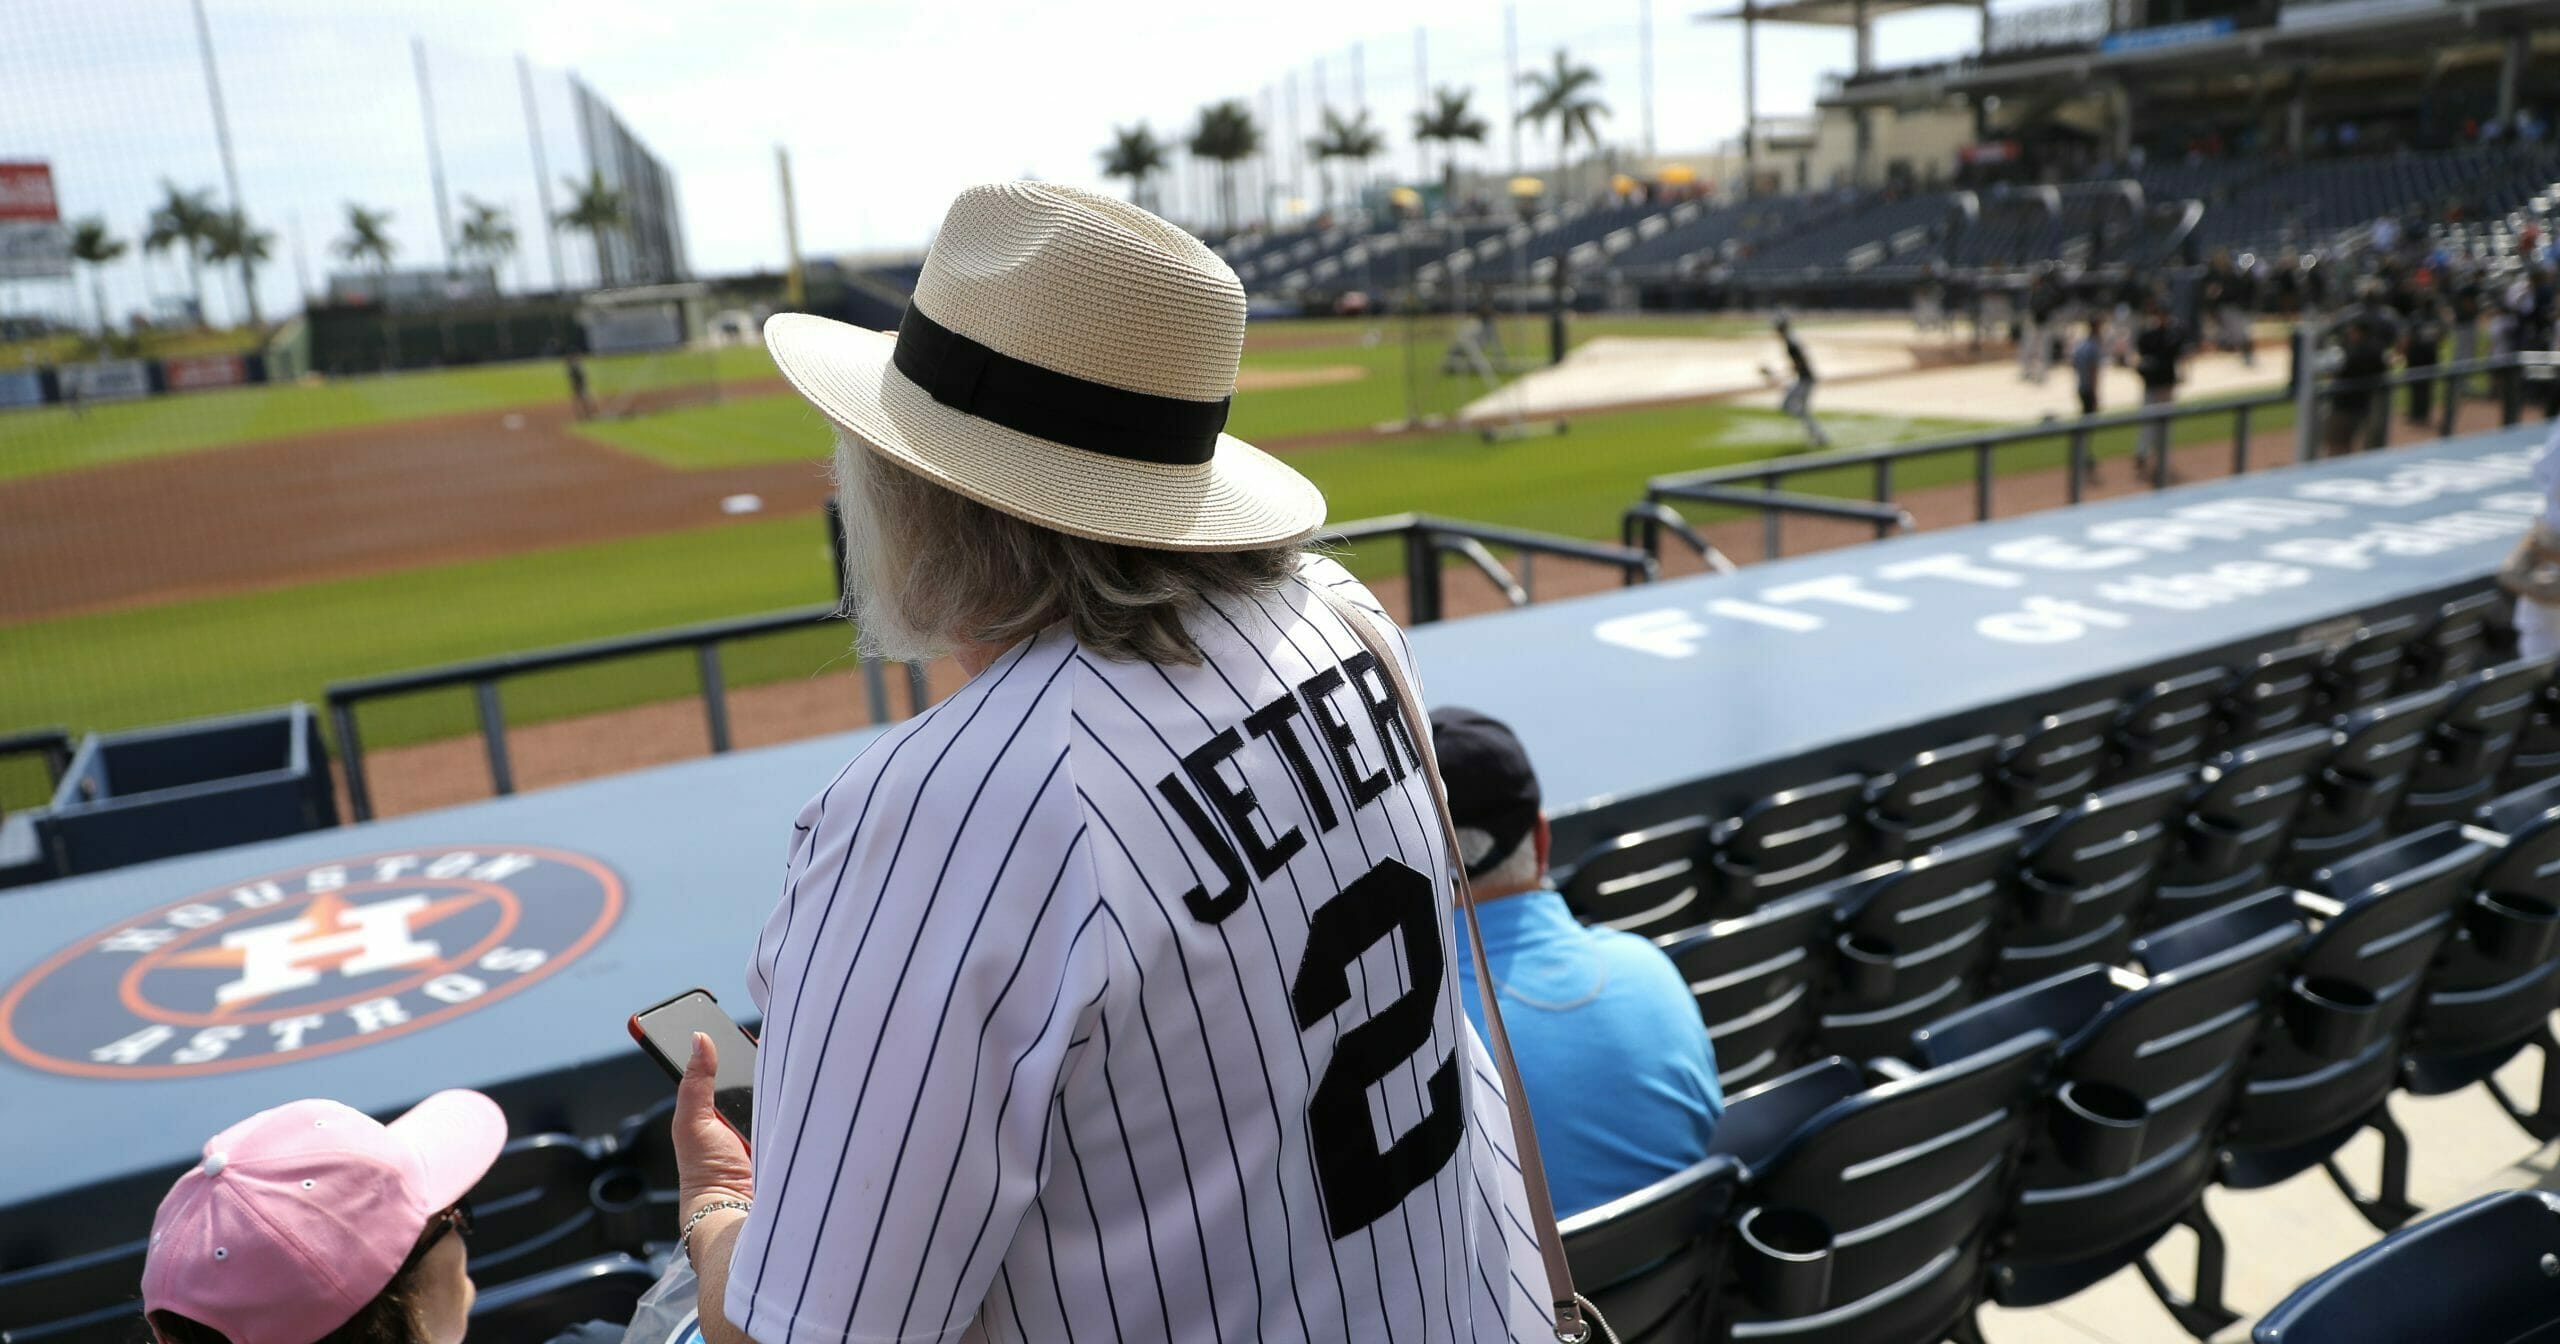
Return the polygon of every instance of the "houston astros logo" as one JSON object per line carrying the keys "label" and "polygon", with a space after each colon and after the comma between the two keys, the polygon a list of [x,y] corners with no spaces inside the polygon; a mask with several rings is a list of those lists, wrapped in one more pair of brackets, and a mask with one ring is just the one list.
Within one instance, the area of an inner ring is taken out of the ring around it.
{"label": "houston astros logo", "polygon": [[203,892],[152,911],[60,951],[0,993],[0,1051],[37,1069],[88,1077],[169,1078],[253,1068],[349,1049],[426,1028],[503,998],[581,955],[606,932],[621,912],[622,883],[603,863],[579,854],[527,847],[395,851],[300,867]]}

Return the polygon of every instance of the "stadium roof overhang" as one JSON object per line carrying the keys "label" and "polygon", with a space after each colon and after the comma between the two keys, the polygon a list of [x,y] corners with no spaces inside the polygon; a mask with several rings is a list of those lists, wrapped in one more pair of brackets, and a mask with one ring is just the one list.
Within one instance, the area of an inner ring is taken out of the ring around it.
{"label": "stadium roof overhang", "polygon": [[[2096,43],[2078,51],[1965,61],[1896,74],[1890,72],[1826,88],[1816,102],[1823,107],[1916,106],[1958,95],[2006,93],[2112,78],[2140,84],[2145,77],[2266,68],[2380,48],[2432,47],[2466,38],[2483,39],[2515,30],[2520,22],[2560,22],[2560,3],[2555,0],[2469,0],[2463,3],[2414,6],[2381,12],[2363,9],[2352,24],[2257,28],[2154,44],[2131,43],[2112,51]],[[1842,0],[1805,0],[1817,4],[1838,4]]]}
{"label": "stadium roof overhang", "polygon": [[1775,0],[1771,3],[1746,3],[1735,9],[1704,11],[1694,17],[1700,22],[1751,19],[1761,21],[1849,27],[1884,16],[1929,8],[1987,9],[1988,0]]}

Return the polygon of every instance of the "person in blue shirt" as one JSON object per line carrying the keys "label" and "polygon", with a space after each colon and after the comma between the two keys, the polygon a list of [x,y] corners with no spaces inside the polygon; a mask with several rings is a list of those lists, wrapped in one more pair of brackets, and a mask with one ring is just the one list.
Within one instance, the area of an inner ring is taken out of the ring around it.
{"label": "person in blue shirt", "polygon": [[[1473,710],[1444,707],[1431,713],[1433,740],[1478,909],[1489,969],[1496,983],[1559,1217],[1591,1209],[1672,1175],[1702,1160],[1725,1107],[1712,1047],[1685,979],[1664,953],[1643,937],[1581,925],[1544,878],[1551,843],[1537,779],[1522,745],[1506,725]],[[1454,960],[1467,1013],[1481,1036],[1485,1021],[1464,919],[1459,913]]]}

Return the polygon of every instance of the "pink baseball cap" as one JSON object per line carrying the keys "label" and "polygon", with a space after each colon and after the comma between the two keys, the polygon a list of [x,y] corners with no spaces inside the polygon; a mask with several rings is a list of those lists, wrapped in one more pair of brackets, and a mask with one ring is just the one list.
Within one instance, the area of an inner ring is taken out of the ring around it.
{"label": "pink baseball cap", "polygon": [[234,1344],[310,1344],[343,1324],[391,1283],[433,1217],[459,1201],[488,1171],[506,1142],[506,1123],[498,1105],[477,1091],[449,1090],[434,1094],[387,1126],[334,1100],[301,1100],[258,1113],[208,1140],[201,1163],[179,1178],[157,1211],[142,1280],[144,1311],[172,1311],[218,1331]]}

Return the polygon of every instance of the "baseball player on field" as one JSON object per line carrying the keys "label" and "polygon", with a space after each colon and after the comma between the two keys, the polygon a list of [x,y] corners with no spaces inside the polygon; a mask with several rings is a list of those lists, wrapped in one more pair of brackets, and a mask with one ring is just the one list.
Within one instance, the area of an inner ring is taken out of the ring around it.
{"label": "baseball player on field", "polygon": [[972,678],[958,693],[874,740],[793,822],[785,888],[755,947],[749,980],[764,1017],[750,1155],[709,1107],[709,1059],[696,1058],[676,1115],[685,1248],[702,1277],[703,1330],[713,1344],[925,1340],[1551,1340],[1550,1301],[1498,1077],[1459,1003],[1450,929],[1449,862],[1398,673],[1364,648],[1354,618],[1392,655],[1404,647],[1359,583],[1301,548],[1324,522],[1324,500],[1294,469],[1221,432],[1244,338],[1245,300],[1231,271],[1192,236],[1126,203],[1048,184],[1012,182],[965,191],[952,206],[894,336],[796,314],[771,319],[767,344],[788,380],[832,422],[859,639],[879,657],[955,656]]}

